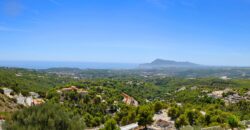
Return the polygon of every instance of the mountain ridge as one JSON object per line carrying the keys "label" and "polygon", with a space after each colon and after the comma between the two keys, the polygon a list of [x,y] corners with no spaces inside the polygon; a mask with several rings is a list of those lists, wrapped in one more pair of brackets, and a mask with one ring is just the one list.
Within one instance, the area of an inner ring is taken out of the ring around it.
{"label": "mountain ridge", "polygon": [[150,68],[154,69],[161,68],[190,68],[205,67],[202,65],[198,64],[187,61],[179,61],[169,60],[159,59],[160,58],[156,59],[150,63],[146,63],[142,64],[139,65],[139,68],[147,69],[147,68],[151,69]]}

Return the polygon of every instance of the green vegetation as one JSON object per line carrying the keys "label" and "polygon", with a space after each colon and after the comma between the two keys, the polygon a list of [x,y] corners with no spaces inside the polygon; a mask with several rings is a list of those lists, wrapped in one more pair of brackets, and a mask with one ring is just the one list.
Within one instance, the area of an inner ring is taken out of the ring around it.
{"label": "green vegetation", "polygon": [[100,129],[103,130],[120,130],[120,129],[117,125],[116,121],[112,119],[108,120],[106,123],[105,121],[104,128]]}
{"label": "green vegetation", "polygon": [[[5,116],[7,122],[5,126],[7,130],[14,129],[36,130],[49,129],[65,129],[67,130],[100,127],[104,130],[120,129],[118,127],[138,122],[136,123],[145,128],[153,123],[153,117],[155,113],[160,114],[162,109],[168,109],[168,114],[175,123],[175,128],[181,128],[188,125],[199,127],[221,126],[231,128],[243,127],[239,122],[245,120],[250,120],[250,102],[243,99],[235,103],[228,103],[223,99],[236,93],[243,97],[250,89],[250,81],[247,79],[238,79],[224,80],[216,78],[203,78],[191,79],[180,77],[157,77],[159,76],[145,77],[131,75],[126,72],[121,71],[119,76],[115,77],[113,72],[108,78],[104,76],[109,72],[105,70],[85,70],[92,75],[91,78],[74,78],[67,74],[66,75],[49,73],[45,71],[40,71],[20,69],[16,69],[0,68],[0,83],[1,87],[5,87],[13,89],[17,95],[20,91],[24,95],[31,91],[38,92],[46,102],[42,105],[29,107],[16,106],[12,111],[3,111],[0,116]],[[140,103],[138,107],[124,103],[122,93],[126,93]],[[222,98],[216,98],[207,95],[215,91],[229,89],[233,90],[223,94]],[[5,99],[0,102],[0,107],[5,106],[7,101],[15,102],[10,99],[2,98],[4,94],[1,94],[0,99]],[[62,89],[73,86],[82,91],[75,90],[62,91]],[[67,70],[68,74],[72,70]],[[77,73],[79,70],[74,69]],[[55,71],[54,69],[49,71]]]}
{"label": "green vegetation", "polygon": [[26,94],[31,91],[38,92],[42,95],[46,95],[44,93],[48,90],[54,87],[58,86],[62,86],[66,83],[72,81],[72,79],[62,78],[61,78],[54,74],[51,74],[38,72],[34,70],[19,69],[11,68],[12,69],[6,68],[0,68],[0,87],[5,87],[13,89],[16,93],[21,92],[24,94]]}
{"label": "green vegetation", "polygon": [[232,129],[236,128],[240,126],[239,121],[237,117],[232,115],[232,117],[231,115],[228,119],[228,123],[231,129],[234,130]]}
{"label": "green vegetation", "polygon": [[146,128],[147,128],[147,125],[151,125],[153,122],[153,118],[152,120],[153,116],[153,112],[149,106],[141,106],[138,111],[137,122],[138,120],[138,125],[143,126]]}
{"label": "green vegetation", "polygon": [[53,130],[60,130],[64,129],[65,130],[69,130],[84,129],[84,121],[78,116],[74,115],[71,113],[64,110],[63,109],[63,108],[58,105],[52,104],[43,104],[45,105],[32,107],[16,112],[17,113],[13,114],[11,120],[8,121],[6,125],[6,130],[46,130],[44,129]]}

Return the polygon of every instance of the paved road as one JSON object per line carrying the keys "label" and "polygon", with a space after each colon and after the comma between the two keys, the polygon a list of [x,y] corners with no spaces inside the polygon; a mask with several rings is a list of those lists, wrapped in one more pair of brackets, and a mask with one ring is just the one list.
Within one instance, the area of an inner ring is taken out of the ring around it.
{"label": "paved road", "polygon": [[136,123],[132,123],[134,124],[130,124],[125,126],[120,127],[121,130],[128,130],[138,127],[138,124]]}
{"label": "paved road", "polygon": [[2,126],[5,121],[6,120],[0,120],[0,130],[2,130]]}

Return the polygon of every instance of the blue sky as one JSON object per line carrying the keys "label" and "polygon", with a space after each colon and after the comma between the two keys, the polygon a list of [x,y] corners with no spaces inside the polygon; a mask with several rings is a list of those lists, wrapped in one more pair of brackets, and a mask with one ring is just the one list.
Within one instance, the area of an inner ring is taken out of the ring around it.
{"label": "blue sky", "polygon": [[250,0],[0,0],[0,60],[19,60],[52,61],[82,61],[105,62],[134,63],[140,63],[149,62],[157,58],[181,61],[189,61],[201,64],[212,65],[227,65],[250,66]]}

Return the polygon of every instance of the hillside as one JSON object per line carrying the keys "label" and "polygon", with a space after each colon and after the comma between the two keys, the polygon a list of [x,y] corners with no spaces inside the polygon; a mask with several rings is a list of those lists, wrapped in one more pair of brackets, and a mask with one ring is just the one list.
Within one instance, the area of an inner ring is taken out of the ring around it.
{"label": "hillside", "polygon": [[[94,77],[90,78],[80,77],[76,79],[72,78],[66,74],[51,74],[51,72],[47,72],[2,68],[0,72],[0,82],[1,86],[13,89],[16,94],[20,93],[28,95],[31,90],[40,94],[38,90],[43,90],[42,97],[45,103],[34,106],[21,107],[17,105],[14,100],[8,98],[4,95],[0,95],[0,116],[4,117],[6,121],[7,130],[46,129],[70,129],[68,130],[82,129],[103,128],[103,130],[110,130],[105,128],[112,121],[114,126],[121,127],[143,121],[148,120],[142,124],[137,124],[141,127],[145,127],[145,125],[161,128],[161,123],[168,123],[170,128],[179,128],[187,125],[205,127],[224,125],[229,129],[228,119],[235,118],[238,124],[238,122],[250,119],[250,110],[249,106],[250,94],[250,83],[249,79],[237,79],[233,78],[229,79],[224,79],[213,77],[203,78],[161,77],[152,75],[144,77],[132,75],[126,71],[119,71],[123,76],[115,76],[119,72],[115,72],[113,77],[105,77],[110,70],[88,70],[79,72],[79,76],[83,74],[88,75],[90,74]],[[167,111],[169,120],[164,120],[152,118],[162,116],[160,111]],[[20,91],[16,91],[12,88],[18,88]],[[62,128],[60,123],[63,123],[65,127]],[[78,76],[73,73],[73,77]],[[164,70],[156,70],[159,72]],[[185,122],[180,122],[181,119]],[[177,122],[175,124],[170,122]],[[48,123],[55,122],[51,124]]]}
{"label": "hillside", "polygon": [[0,93],[0,113],[13,112],[21,108],[21,106],[16,103],[13,99],[11,99],[4,95]]}
{"label": "hillside", "polygon": [[10,88],[17,92],[21,91],[22,93],[26,93],[32,91],[42,93],[46,92],[49,88],[51,88],[62,85],[66,82],[70,81],[72,79],[66,78],[62,78],[57,76],[57,75],[46,73],[40,72],[33,70],[26,69],[8,68],[0,68],[0,87],[3,87]]}

